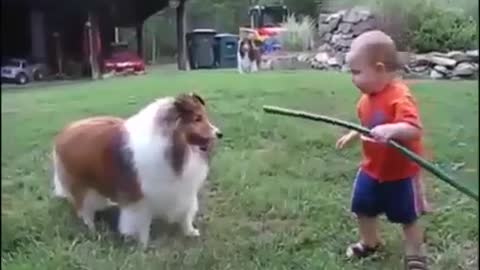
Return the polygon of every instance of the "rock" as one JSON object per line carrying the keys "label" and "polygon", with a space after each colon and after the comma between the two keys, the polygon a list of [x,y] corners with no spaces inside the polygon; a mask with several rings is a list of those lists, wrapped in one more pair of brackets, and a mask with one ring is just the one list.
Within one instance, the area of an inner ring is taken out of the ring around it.
{"label": "rock", "polygon": [[324,13],[320,13],[318,17],[318,21],[320,25],[321,24],[327,22],[328,17],[332,14]]}
{"label": "rock", "polygon": [[339,40],[343,39],[342,38],[342,35],[340,34],[334,34],[333,36],[332,34],[331,43],[335,44],[339,42]]}
{"label": "rock", "polygon": [[341,72],[345,72],[346,73],[350,72],[350,69],[348,65],[343,65],[341,68]]}
{"label": "rock", "polygon": [[328,25],[328,32],[332,32],[337,28],[339,24],[342,19],[343,15],[343,13],[339,12],[340,13],[335,13],[330,15],[326,20],[326,24]]}
{"label": "rock", "polygon": [[310,62],[308,61],[312,58],[311,57],[309,54],[303,53],[301,55],[300,53],[297,57],[297,60],[301,62]]}
{"label": "rock", "polygon": [[335,19],[331,19],[333,20],[329,21],[328,26],[329,31],[327,32],[331,32],[335,30],[338,26],[341,20],[342,19],[339,18]]}
{"label": "rock", "polygon": [[460,51],[452,51],[448,53],[447,52],[446,56],[454,60],[458,63],[460,62],[464,62],[471,61],[470,57],[467,54]]}
{"label": "rock", "polygon": [[470,51],[466,51],[466,55],[473,61],[478,63],[479,59],[479,51],[477,50],[468,50]]}
{"label": "rock", "polygon": [[337,52],[339,53],[335,54],[335,57],[338,63],[340,63],[342,66],[345,62],[346,54],[342,52]]}
{"label": "rock", "polygon": [[428,71],[429,67],[427,66],[414,66],[416,67],[412,67],[410,70],[416,73],[423,73],[427,71]]}
{"label": "rock", "polygon": [[344,39],[342,38],[337,41],[337,45],[341,47],[347,47],[349,48],[353,40],[354,39]]}
{"label": "rock", "polygon": [[432,69],[430,73],[430,77],[433,79],[443,79],[444,77],[444,75],[443,74],[439,72],[434,69]]}
{"label": "rock", "polygon": [[318,33],[320,38],[323,38],[328,32],[329,34],[329,25],[327,24],[322,24],[324,23],[320,24],[319,23],[318,29]]}
{"label": "rock", "polygon": [[329,58],[329,56],[327,52],[319,52],[321,53],[317,53],[314,58],[316,62],[321,63],[327,63]]}
{"label": "rock", "polygon": [[357,23],[352,26],[352,32],[355,37],[358,36],[363,33],[370,30],[374,30],[376,27],[376,22],[374,18],[369,18],[368,20]]}
{"label": "rock", "polygon": [[339,67],[341,66],[337,59],[335,58],[337,57],[332,57],[327,60],[327,65],[331,67]]}
{"label": "rock", "polygon": [[431,52],[427,55],[432,56],[444,58],[449,58],[448,54],[447,53],[435,52]]}
{"label": "rock", "polygon": [[326,19],[327,24],[328,23],[333,20],[341,20],[344,16],[346,13],[346,11],[344,10],[337,12],[329,15]]}
{"label": "rock", "polygon": [[326,69],[326,67],[327,69],[326,64],[321,63],[317,62],[314,62],[311,64],[312,68],[322,70],[322,69]]}
{"label": "rock", "polygon": [[[348,68],[345,64],[345,55],[348,51],[354,38],[367,31],[377,29],[378,22],[373,13],[361,7],[356,7],[351,9],[341,11],[331,14],[319,14],[318,19],[319,31],[318,29],[319,38],[318,42],[323,45],[318,47],[316,55],[297,55],[294,61],[309,63],[312,68],[319,69],[338,69],[346,72]],[[403,68],[403,72],[410,77],[413,76],[430,77],[434,79],[463,79],[468,78],[472,79],[478,77],[478,50],[464,51],[451,51],[447,53],[439,52],[431,52],[427,54],[411,54],[407,52],[398,52],[398,58]],[[282,61],[281,67],[287,65],[286,61]],[[288,63],[288,67],[294,64]]]}
{"label": "rock", "polygon": [[452,59],[444,57],[434,56],[430,56],[429,59],[433,64],[449,67],[453,67],[456,65],[456,61]]}
{"label": "rock", "polygon": [[370,11],[360,7],[355,7],[346,12],[345,16],[343,18],[343,22],[354,23],[358,23],[358,22],[367,20],[371,15]]}
{"label": "rock", "polygon": [[471,64],[470,63],[462,62],[463,63],[459,63],[454,69],[452,74],[455,76],[462,77],[469,77],[475,74],[475,67]]}
{"label": "rock", "polygon": [[412,66],[426,66],[431,65],[431,61],[429,56],[427,55],[419,54],[412,57],[410,62],[409,65]]}
{"label": "rock", "polygon": [[330,33],[328,33],[324,35],[322,39],[325,41],[330,42],[332,37],[332,34]]}
{"label": "rock", "polygon": [[333,50],[333,48],[327,43],[323,44],[316,50],[319,52],[332,52]]}
{"label": "rock", "polygon": [[349,33],[352,29],[352,26],[354,26],[350,23],[343,23],[343,22],[339,24],[338,29],[339,33],[343,33],[345,34]]}
{"label": "rock", "polygon": [[438,72],[444,75],[446,75],[450,72],[449,71],[446,67],[438,65],[435,65],[433,69]]}

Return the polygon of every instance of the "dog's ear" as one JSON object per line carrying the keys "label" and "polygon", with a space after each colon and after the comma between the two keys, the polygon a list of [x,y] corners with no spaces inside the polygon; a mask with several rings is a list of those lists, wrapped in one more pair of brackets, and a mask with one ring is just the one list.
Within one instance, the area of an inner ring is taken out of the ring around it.
{"label": "dog's ear", "polygon": [[199,102],[204,106],[206,105],[206,103],[202,97],[194,92],[191,92],[190,94],[192,98],[196,99]]}
{"label": "dog's ear", "polygon": [[197,94],[193,92],[192,92],[187,94],[188,93],[179,94],[175,99],[174,106],[176,110],[180,115],[179,116],[183,115],[182,114],[194,112],[194,111],[199,109],[201,106],[205,106],[205,102],[204,99]]}

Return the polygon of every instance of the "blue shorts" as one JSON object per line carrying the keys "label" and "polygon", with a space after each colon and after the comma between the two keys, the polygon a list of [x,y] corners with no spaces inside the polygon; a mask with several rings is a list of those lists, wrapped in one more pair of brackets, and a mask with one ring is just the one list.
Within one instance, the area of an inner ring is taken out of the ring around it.
{"label": "blue shorts", "polygon": [[402,179],[396,181],[379,183],[377,180],[371,177],[361,170],[358,171],[353,188],[351,209],[354,214],[370,217],[375,217],[384,213],[389,221],[394,223],[407,224],[413,223],[424,212],[424,202],[418,181],[418,177],[414,177]]}

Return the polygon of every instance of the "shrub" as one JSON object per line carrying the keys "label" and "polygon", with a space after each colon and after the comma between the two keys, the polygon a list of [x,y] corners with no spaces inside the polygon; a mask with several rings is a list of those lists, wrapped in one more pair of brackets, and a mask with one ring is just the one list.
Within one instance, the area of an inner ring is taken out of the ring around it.
{"label": "shrub", "polygon": [[472,11],[478,10],[478,0],[472,0],[453,1],[443,0],[406,0],[402,1],[392,0],[325,0],[327,4],[343,8],[352,7],[356,5],[362,5],[368,7],[376,14],[380,28],[392,36],[400,50],[408,50],[412,49],[418,52],[437,51],[460,50],[478,48],[478,14]]}
{"label": "shrub", "polygon": [[433,7],[429,9],[424,9],[425,13],[421,15],[422,20],[417,27],[413,29],[413,37],[412,44],[415,49],[420,52],[458,50],[471,49],[478,46],[477,41],[477,24],[473,18],[452,10],[444,10]]}
{"label": "shrub", "polygon": [[286,22],[281,25],[287,30],[279,35],[279,39],[282,45],[283,49],[291,51],[305,51],[310,49],[313,47],[313,43],[315,30],[315,25],[313,21],[309,16],[305,16],[298,22],[293,14],[288,17]]}

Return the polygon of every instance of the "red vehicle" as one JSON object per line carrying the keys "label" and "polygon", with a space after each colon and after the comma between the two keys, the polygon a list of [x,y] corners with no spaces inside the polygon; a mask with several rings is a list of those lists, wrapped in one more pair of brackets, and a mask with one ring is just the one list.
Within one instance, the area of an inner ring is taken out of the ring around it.
{"label": "red vehicle", "polygon": [[245,37],[249,34],[253,34],[256,44],[260,46],[266,40],[270,38],[274,38],[281,32],[287,30],[282,27],[282,23],[286,21],[289,13],[287,7],[283,5],[271,5],[269,6],[257,5],[250,8],[249,11],[250,25],[247,27],[240,27],[240,38]]}
{"label": "red vehicle", "polygon": [[104,72],[107,73],[145,73],[145,65],[143,59],[140,58],[136,52],[128,48],[126,44],[115,44],[112,49],[111,55],[104,60],[103,64]]}

